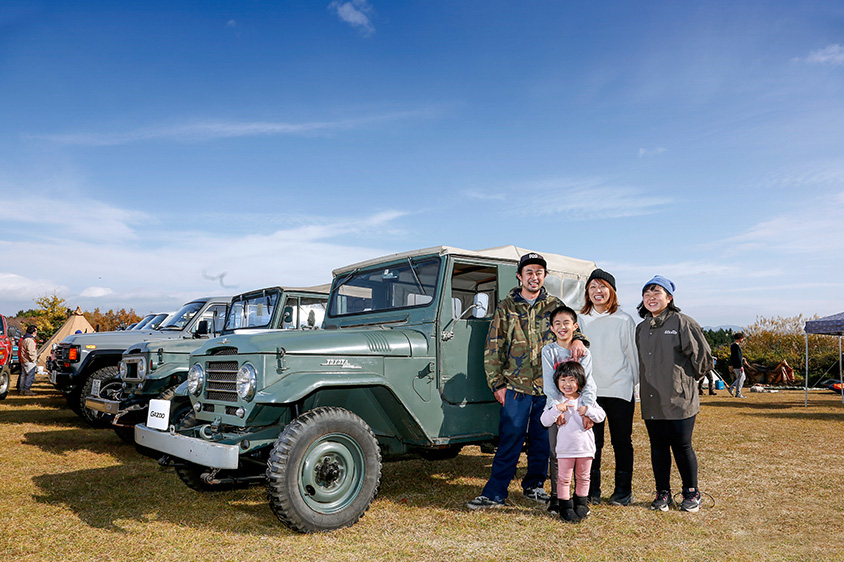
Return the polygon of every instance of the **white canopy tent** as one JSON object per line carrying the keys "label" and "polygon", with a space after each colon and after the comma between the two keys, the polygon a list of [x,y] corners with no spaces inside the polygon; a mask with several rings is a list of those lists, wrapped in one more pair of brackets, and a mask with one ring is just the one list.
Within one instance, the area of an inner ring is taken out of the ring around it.
{"label": "white canopy tent", "polygon": [[814,320],[807,321],[804,328],[805,334],[806,349],[805,378],[805,405],[808,405],[808,384],[809,362],[809,334],[827,335],[838,336],[839,350],[839,378],[842,385],[841,387],[842,403],[844,403],[844,376],[842,373],[842,336],[844,336],[844,312]]}

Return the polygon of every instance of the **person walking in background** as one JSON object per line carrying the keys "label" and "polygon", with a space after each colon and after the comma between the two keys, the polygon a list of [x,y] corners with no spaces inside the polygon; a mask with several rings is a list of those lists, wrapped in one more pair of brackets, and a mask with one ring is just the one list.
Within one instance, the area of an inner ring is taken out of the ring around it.
{"label": "person walking in background", "polygon": [[[559,298],[548,294],[544,287],[547,261],[538,253],[527,253],[520,258],[516,276],[521,284],[497,305],[489,328],[484,355],[484,366],[488,383],[495,398],[502,406],[499,423],[499,443],[493,459],[491,474],[481,494],[466,504],[468,508],[475,510],[502,506],[508,494],[509,485],[515,475],[522,448],[528,440],[527,472],[521,482],[525,497],[544,503],[550,499],[543,487],[547,477],[550,449],[547,429],[539,422],[546,403],[543,387],[541,352],[543,345],[552,341],[553,335],[549,328],[551,311],[563,304]],[[580,358],[585,352],[585,343],[576,340],[570,348],[573,358]],[[579,332],[574,339],[586,339]]]}
{"label": "person walking in background", "polygon": [[639,381],[639,365],[635,339],[635,320],[619,308],[614,275],[597,268],[591,274],[585,288],[585,305],[578,316],[578,322],[581,330],[591,342],[593,378],[597,387],[597,402],[606,413],[606,421],[596,424],[594,428],[596,451],[591,468],[589,497],[591,503],[598,504],[601,500],[601,464],[605,425],[609,426],[610,437],[615,459],[615,488],[608,501],[614,505],[627,506],[633,501],[632,484],[634,457],[632,433],[635,404],[635,387]]}
{"label": "person walking in background", "polygon": [[680,510],[697,513],[702,502],[698,484],[698,464],[696,454],[692,446],[692,437],[696,416],[700,408],[695,383],[714,367],[710,348],[698,323],[681,312],[674,302],[675,285],[667,278],[657,275],[643,286],[643,299],[637,309],[644,320],[636,328],[636,338],[639,360],[641,411],[650,440],[652,465],[656,488],[656,498],[651,505],[651,510],[668,511],[673,502],[670,483],[672,452],[681,477],[683,498]]}
{"label": "person walking in background", "polygon": [[708,383],[708,395],[718,395],[715,391],[715,381],[712,372],[708,372],[698,383],[698,395],[704,395],[703,388],[704,378]]}
{"label": "person walking in background", "polygon": [[[588,382],[583,364],[573,361],[564,361],[557,366],[553,375],[553,383],[556,388],[559,399],[549,397],[546,408],[541,417],[544,426],[558,429],[555,433],[554,450],[558,476],[552,484],[555,488],[560,502],[559,509],[561,519],[572,523],[579,522],[589,516],[588,498],[590,471],[593,457],[595,453],[595,441],[593,431],[584,424],[585,417],[597,424],[605,419],[605,412],[595,403],[588,403],[583,399],[582,392]],[[573,502],[571,492],[571,486],[573,475],[575,479],[575,493]]]}
{"label": "person walking in background", "polygon": [[745,338],[744,332],[736,332],[733,337],[734,341],[731,345],[731,353],[730,366],[733,372],[734,380],[730,386],[729,391],[734,397],[741,398],[745,398],[741,391],[745,380],[745,374],[743,366],[743,354],[741,346]]}
{"label": "person walking in background", "polygon": [[34,393],[31,389],[34,382],[37,365],[37,345],[35,339],[37,332],[37,328],[33,325],[28,325],[25,336],[19,342],[21,366],[21,372],[20,376],[22,380],[20,387],[20,393],[23,395],[33,395]]}

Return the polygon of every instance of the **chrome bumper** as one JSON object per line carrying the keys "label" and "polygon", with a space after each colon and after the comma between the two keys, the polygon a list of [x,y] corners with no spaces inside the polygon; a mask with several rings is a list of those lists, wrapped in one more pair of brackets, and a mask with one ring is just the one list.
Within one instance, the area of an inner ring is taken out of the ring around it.
{"label": "chrome bumper", "polygon": [[147,447],[178,458],[192,462],[201,466],[224,469],[236,469],[239,465],[239,447],[235,445],[229,445],[211,442],[196,438],[164,432],[148,428],[145,424],[137,424],[135,428],[135,439],[137,444]]}
{"label": "chrome bumper", "polygon": [[109,414],[117,414],[120,410],[120,402],[118,401],[89,396],[86,400],[85,404],[87,408]]}

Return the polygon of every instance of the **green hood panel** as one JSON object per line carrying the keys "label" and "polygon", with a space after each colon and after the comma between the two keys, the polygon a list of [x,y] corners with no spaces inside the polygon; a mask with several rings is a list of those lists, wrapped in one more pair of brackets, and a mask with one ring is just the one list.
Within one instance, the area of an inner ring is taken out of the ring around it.
{"label": "green hood panel", "polygon": [[283,348],[287,354],[398,357],[407,357],[428,354],[428,338],[418,331],[406,329],[386,329],[382,330],[364,329],[345,329],[343,330],[315,330],[299,332],[279,332],[255,334],[237,334],[216,338],[207,342],[197,353],[206,355],[213,354],[215,349],[226,348],[235,348],[238,355],[269,353],[275,354],[278,348]]}

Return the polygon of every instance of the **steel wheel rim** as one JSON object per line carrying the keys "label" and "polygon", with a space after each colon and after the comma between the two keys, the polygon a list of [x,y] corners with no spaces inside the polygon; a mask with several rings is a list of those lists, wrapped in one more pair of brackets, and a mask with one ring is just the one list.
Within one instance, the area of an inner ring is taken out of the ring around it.
{"label": "steel wheel rim", "polygon": [[338,512],[347,507],[357,498],[364,482],[364,455],[359,445],[347,435],[339,434],[329,434],[321,437],[311,445],[305,453],[299,473],[299,492],[306,504],[316,512],[327,514]]}

